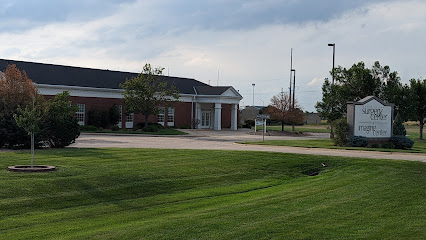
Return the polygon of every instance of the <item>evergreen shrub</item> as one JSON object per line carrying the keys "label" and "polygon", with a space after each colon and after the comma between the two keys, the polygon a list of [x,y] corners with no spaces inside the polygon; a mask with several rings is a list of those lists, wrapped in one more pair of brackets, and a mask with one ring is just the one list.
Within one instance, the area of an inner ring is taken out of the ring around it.
{"label": "evergreen shrub", "polygon": [[366,147],[368,144],[368,139],[366,137],[360,136],[353,136],[348,139],[348,145],[352,147]]}
{"label": "evergreen shrub", "polygon": [[393,136],[390,141],[394,146],[394,148],[399,149],[411,149],[414,143],[412,140],[404,136]]}
{"label": "evergreen shrub", "polygon": [[334,121],[332,123],[334,131],[334,137],[332,140],[335,146],[343,146],[347,145],[347,141],[348,141],[347,137],[348,129],[347,120],[346,118],[342,118]]}

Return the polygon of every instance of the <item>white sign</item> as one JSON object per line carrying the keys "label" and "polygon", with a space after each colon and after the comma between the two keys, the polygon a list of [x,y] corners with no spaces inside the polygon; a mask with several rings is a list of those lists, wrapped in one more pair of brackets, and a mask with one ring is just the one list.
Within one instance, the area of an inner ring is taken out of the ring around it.
{"label": "white sign", "polygon": [[355,105],[354,130],[354,136],[362,136],[370,138],[390,138],[392,133],[392,106],[385,106],[376,100],[374,99],[363,105]]}
{"label": "white sign", "polygon": [[258,114],[257,117],[259,119],[270,119],[270,115],[268,114]]}

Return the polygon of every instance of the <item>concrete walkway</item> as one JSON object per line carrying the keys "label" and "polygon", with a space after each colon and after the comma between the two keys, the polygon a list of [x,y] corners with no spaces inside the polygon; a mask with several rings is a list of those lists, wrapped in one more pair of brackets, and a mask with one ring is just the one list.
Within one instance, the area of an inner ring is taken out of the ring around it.
{"label": "concrete walkway", "polygon": [[[102,148],[106,147],[129,148],[153,148],[176,149],[197,149],[220,150],[260,151],[304,154],[334,156],[370,158],[377,159],[386,159],[405,160],[426,162],[426,154],[402,153],[379,152],[371,151],[344,150],[330,149],[308,148],[277,146],[250,145],[235,143],[246,141],[262,141],[262,135],[252,135],[253,130],[242,129],[237,131],[221,130],[223,131],[197,130],[183,130],[189,135],[173,136],[132,135],[85,134],[84,132],[70,147],[79,148]],[[329,134],[315,134],[311,136],[265,136],[265,140],[283,140],[327,138]]]}

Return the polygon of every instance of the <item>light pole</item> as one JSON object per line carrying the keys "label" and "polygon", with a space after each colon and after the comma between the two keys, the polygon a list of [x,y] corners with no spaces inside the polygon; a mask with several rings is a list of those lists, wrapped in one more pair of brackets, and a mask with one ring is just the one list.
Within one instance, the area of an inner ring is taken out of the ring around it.
{"label": "light pole", "polygon": [[258,99],[262,102],[262,107],[264,107],[264,101],[262,99]]}
{"label": "light pole", "polygon": [[[335,43],[329,43],[328,46],[332,46],[333,48],[333,60],[332,77],[332,86],[331,90],[333,90],[334,80],[334,76],[335,60]],[[334,134],[332,124],[330,127],[330,137],[331,139],[334,138]],[[333,106],[334,106],[334,103],[333,102],[331,108],[332,113],[334,110]]]}
{"label": "light pole", "polygon": [[255,84],[254,83],[252,84],[253,88],[253,105],[252,105],[254,108],[254,90]]}
{"label": "light pole", "polygon": [[328,46],[332,46],[333,48],[333,61],[332,76],[332,84],[334,84],[334,76],[335,60],[335,43],[332,43],[328,44]]}

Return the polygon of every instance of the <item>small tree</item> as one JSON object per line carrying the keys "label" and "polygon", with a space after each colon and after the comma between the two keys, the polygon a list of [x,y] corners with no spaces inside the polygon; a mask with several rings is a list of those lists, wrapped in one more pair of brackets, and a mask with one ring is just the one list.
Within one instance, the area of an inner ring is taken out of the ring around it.
{"label": "small tree", "polygon": [[284,131],[284,124],[303,124],[304,118],[304,113],[298,107],[297,101],[295,104],[295,108],[293,109],[290,103],[290,99],[288,93],[281,92],[270,99],[271,103],[268,107],[263,110],[263,113],[270,115],[271,119],[281,122],[282,131]]}
{"label": "small tree", "polygon": [[39,124],[41,120],[42,116],[42,108],[39,101],[38,100],[36,104],[36,97],[37,95],[35,91],[32,106],[31,108],[28,104],[23,110],[20,106],[17,110],[19,114],[14,114],[14,118],[18,126],[24,128],[27,133],[31,136],[31,166],[33,169],[34,165],[34,146],[35,142],[34,139],[34,135],[38,133],[40,130]]}
{"label": "small tree", "polygon": [[144,115],[145,119],[144,128],[148,128],[148,119],[150,115],[158,114],[158,106],[162,104],[166,105],[170,102],[179,98],[179,94],[174,86],[168,86],[167,83],[161,80],[160,75],[162,75],[163,68],[152,68],[150,64],[145,64],[142,72],[135,77],[126,80],[124,83],[120,84],[120,87],[124,89],[124,95],[126,110],[131,113],[140,113]]}
{"label": "small tree", "polygon": [[401,117],[399,113],[398,113],[395,118],[393,126],[393,135],[398,136],[406,136],[406,130],[403,124],[402,118]]}
{"label": "small tree", "polygon": [[339,118],[341,119],[334,120],[332,123],[333,129],[335,129],[335,134],[332,140],[335,146],[344,146],[347,144],[348,138],[348,130],[347,119],[345,118]]}

